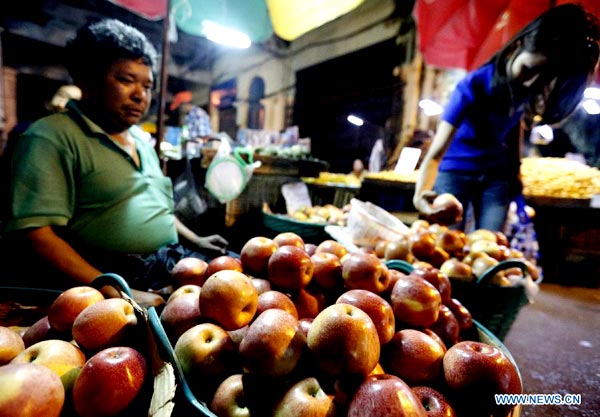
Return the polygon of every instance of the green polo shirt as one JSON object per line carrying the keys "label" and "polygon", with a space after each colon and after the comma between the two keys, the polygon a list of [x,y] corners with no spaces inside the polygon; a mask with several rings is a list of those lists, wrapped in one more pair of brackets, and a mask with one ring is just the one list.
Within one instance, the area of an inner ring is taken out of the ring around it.
{"label": "green polo shirt", "polygon": [[82,115],[74,104],[70,103],[65,113],[51,115],[35,122],[18,140],[12,162],[11,209],[12,215],[6,225],[7,232],[33,227],[54,226],[72,245],[126,254],[148,254],[167,244],[177,242],[177,234],[174,221],[172,181],[162,173],[156,153],[146,139],[145,133],[135,126],[130,128],[130,132],[135,139],[141,165],[137,168],[131,157],[98,126]]}

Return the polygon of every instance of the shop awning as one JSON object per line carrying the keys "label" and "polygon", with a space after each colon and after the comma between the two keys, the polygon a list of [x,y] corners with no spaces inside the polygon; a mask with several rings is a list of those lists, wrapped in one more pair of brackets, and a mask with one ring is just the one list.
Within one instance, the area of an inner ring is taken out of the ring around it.
{"label": "shop awning", "polygon": [[[224,26],[234,28],[247,34],[253,42],[262,42],[266,40],[274,33],[279,37],[287,41],[292,41],[302,35],[352,10],[361,4],[364,0],[209,0],[170,0],[171,11],[177,27],[189,34],[202,36],[202,21],[209,20]],[[166,14],[168,0],[109,0],[149,20],[157,20],[163,18]]]}
{"label": "shop awning", "polygon": [[419,48],[427,64],[443,68],[458,68],[468,70],[474,69],[485,62],[529,22],[551,7],[565,3],[581,3],[587,10],[600,18],[600,1],[595,0],[428,0],[416,0],[414,14],[417,25]]}

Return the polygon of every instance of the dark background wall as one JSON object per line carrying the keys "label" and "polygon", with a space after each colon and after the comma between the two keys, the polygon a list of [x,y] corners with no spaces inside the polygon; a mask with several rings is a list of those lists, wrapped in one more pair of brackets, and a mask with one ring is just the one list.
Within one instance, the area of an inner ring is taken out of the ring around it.
{"label": "dark background wall", "polygon": [[[299,126],[301,137],[311,137],[313,156],[330,162],[330,172],[350,172],[352,168],[352,161],[358,158],[367,163],[370,151],[376,139],[383,135],[383,128],[387,119],[399,113],[402,87],[398,78],[393,76],[393,69],[401,60],[403,52],[396,45],[394,40],[389,40],[330,61],[325,62],[303,70],[296,73],[296,93],[293,119],[293,123]],[[345,118],[350,114],[356,114],[367,122],[361,127],[352,126]]]}

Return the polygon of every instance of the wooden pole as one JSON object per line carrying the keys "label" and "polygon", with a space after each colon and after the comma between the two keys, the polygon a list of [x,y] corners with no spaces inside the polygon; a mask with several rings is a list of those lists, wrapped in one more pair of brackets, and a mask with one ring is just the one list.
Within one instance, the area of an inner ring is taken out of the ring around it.
{"label": "wooden pole", "polygon": [[[169,51],[169,33],[171,0],[167,0],[167,6],[165,16],[163,22],[163,39],[161,63],[160,74],[160,81],[158,103],[159,110],[158,111],[155,149],[160,159],[161,153],[160,146],[164,138],[165,120],[166,96],[167,91],[168,75],[167,67]],[[166,175],[166,160],[163,160],[162,169]]]}

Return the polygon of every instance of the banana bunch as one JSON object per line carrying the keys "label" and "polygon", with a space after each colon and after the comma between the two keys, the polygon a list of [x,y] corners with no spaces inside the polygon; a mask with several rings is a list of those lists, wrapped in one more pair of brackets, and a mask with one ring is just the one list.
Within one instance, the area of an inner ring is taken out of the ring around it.
{"label": "banana bunch", "polygon": [[521,166],[521,173],[523,185],[523,191],[524,195],[577,199],[589,199],[595,194],[600,194],[600,170],[576,161],[563,158],[546,157],[542,158],[523,158]]}

